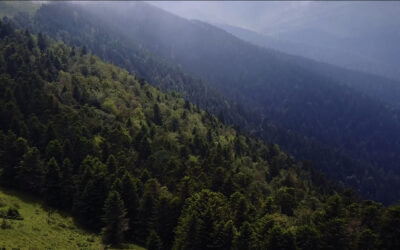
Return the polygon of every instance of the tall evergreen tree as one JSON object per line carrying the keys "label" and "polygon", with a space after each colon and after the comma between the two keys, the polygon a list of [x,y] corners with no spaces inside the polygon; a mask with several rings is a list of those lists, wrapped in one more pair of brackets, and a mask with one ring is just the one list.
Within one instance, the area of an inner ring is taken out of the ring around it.
{"label": "tall evergreen tree", "polygon": [[316,250],[320,249],[321,242],[320,236],[318,232],[314,227],[305,225],[301,226],[296,229],[296,245],[299,250]]}
{"label": "tall evergreen tree", "polygon": [[383,243],[383,248],[387,250],[392,249],[399,249],[400,247],[400,226],[399,228],[400,220],[400,204],[397,205],[389,208],[384,214],[382,221],[382,226],[380,232],[381,239]]}
{"label": "tall evergreen tree", "polygon": [[289,231],[287,231],[283,229],[278,225],[276,225],[270,230],[269,231],[267,247],[268,249],[285,250],[296,250],[295,239],[294,235]]}
{"label": "tall evergreen tree", "polygon": [[230,220],[224,224],[222,231],[221,244],[219,248],[222,249],[229,250],[233,249],[234,244],[236,240],[237,234],[238,234],[237,229],[236,229],[232,220]]}
{"label": "tall evergreen tree", "polygon": [[37,40],[38,46],[41,51],[44,51],[48,46],[48,42],[46,36],[44,35],[40,32],[38,35]]}
{"label": "tall evergreen tree", "polygon": [[63,193],[62,191],[63,203],[63,207],[66,208],[71,208],[73,200],[74,188],[73,165],[69,159],[70,158],[65,158],[62,165],[61,169],[62,183],[62,187]]}
{"label": "tall evergreen tree", "polygon": [[239,250],[250,250],[254,248],[254,232],[252,228],[251,227],[250,223],[246,221],[247,222],[244,222],[240,229],[239,235],[238,236],[235,240],[234,247],[234,249]]}
{"label": "tall evergreen tree", "polygon": [[154,116],[154,123],[160,126],[163,124],[162,117],[159,105],[157,104],[155,104],[153,108]]}
{"label": "tall evergreen tree", "polygon": [[160,238],[157,233],[153,230],[152,230],[147,238],[146,242],[146,246],[148,250],[161,250],[163,249],[162,242]]}
{"label": "tall evergreen tree", "polygon": [[106,244],[119,245],[123,242],[124,238],[124,232],[128,230],[128,220],[126,217],[126,213],[123,202],[118,192],[112,190],[105,201],[104,208],[103,207],[104,212],[103,221],[105,225],[102,231],[102,241]]}
{"label": "tall evergreen tree", "polygon": [[56,140],[51,140],[48,144],[46,148],[46,159],[48,160],[53,157],[55,158],[58,164],[62,164],[62,161],[64,156],[63,147],[59,140],[55,139]]}
{"label": "tall evergreen tree", "polygon": [[16,179],[17,179],[18,187],[21,190],[29,192],[36,194],[40,193],[40,187],[42,175],[43,171],[42,164],[40,157],[40,151],[36,147],[28,148],[28,152],[23,155],[22,160],[18,169]]}
{"label": "tall evergreen tree", "polygon": [[138,209],[140,204],[138,192],[136,184],[133,178],[130,174],[126,173],[121,180],[122,184],[121,198],[123,199],[127,213],[127,217],[129,220],[129,228],[127,232],[127,236],[130,240],[134,240],[134,233],[136,229],[138,221]]}
{"label": "tall evergreen tree", "polygon": [[55,158],[53,157],[48,161],[44,176],[42,187],[43,187],[43,195],[46,203],[49,205],[57,207],[61,207],[62,203],[62,197],[59,195],[62,194],[62,188],[61,184],[62,180],[61,176],[61,172],[57,162]]}

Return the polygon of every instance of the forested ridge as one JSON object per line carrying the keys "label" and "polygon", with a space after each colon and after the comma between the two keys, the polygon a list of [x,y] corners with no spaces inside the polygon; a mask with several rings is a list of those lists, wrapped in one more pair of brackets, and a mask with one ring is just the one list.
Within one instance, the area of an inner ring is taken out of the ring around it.
{"label": "forested ridge", "polygon": [[[303,51],[299,48],[292,50],[293,46],[298,48],[299,44],[291,43],[286,43],[286,41],[278,41],[271,37],[263,35],[254,31],[229,25],[222,24],[217,26],[243,40],[265,48],[274,53],[279,57],[289,62],[298,64],[303,67],[349,86],[359,92],[372,97],[394,108],[399,109],[400,107],[400,81],[391,78],[387,76],[380,75],[376,75],[369,71],[363,70],[364,71],[353,70],[346,67],[339,63],[330,64],[328,61],[321,58],[323,62],[320,61],[315,58],[311,59],[306,56],[307,52]],[[351,59],[347,56],[346,60]],[[309,49],[313,49],[311,45]],[[293,54],[289,52],[291,50]]]}
{"label": "forested ridge", "polygon": [[[143,4],[132,4],[122,9],[106,9],[108,3],[92,5],[83,8],[79,5],[60,3],[50,3],[42,6],[33,17],[21,14],[14,17],[13,23],[19,27],[28,28],[36,33],[43,32],[72,46],[82,47],[106,61],[111,62],[148,81],[151,85],[159,87],[164,91],[176,91],[188,100],[209,111],[227,124],[235,125],[248,134],[268,142],[276,143],[298,159],[310,160],[331,179],[346,186],[350,186],[365,197],[392,204],[398,201],[400,186],[396,165],[397,132],[398,117],[371,98],[364,97],[352,90],[302,68],[277,55],[272,55],[260,48],[254,53],[254,48],[244,47],[248,49],[243,52],[243,42],[207,24],[185,21]],[[228,51],[232,50],[243,54],[239,57],[247,62],[238,60],[238,56],[233,55],[234,60],[225,61],[226,55],[222,55],[222,59],[214,56],[226,52],[225,48],[217,47],[226,42],[230,45]],[[243,73],[243,67],[254,63],[248,58],[257,58],[261,55],[265,55],[259,60],[266,60],[267,70],[255,65],[256,73],[252,69]],[[113,22],[100,18],[104,11],[115,17]],[[200,61],[187,61],[177,66],[177,61],[195,58]],[[198,74],[211,67],[215,69],[205,75]],[[209,45],[201,45],[203,37],[208,37]],[[183,72],[190,72],[199,78],[195,78]],[[191,34],[192,38],[183,37],[179,34],[187,36]],[[379,118],[368,121],[371,116]],[[186,50],[188,46],[192,46],[190,52]]]}
{"label": "forested ridge", "polygon": [[[145,4],[137,4],[129,8],[116,8],[111,11],[120,17],[113,19],[113,23],[145,47],[182,66],[183,70],[208,81],[214,87],[230,99],[238,101],[246,108],[258,110],[260,115],[266,117],[266,121],[272,121],[280,127],[314,139],[355,159],[373,164],[385,171],[398,172],[399,131],[398,111],[389,110],[381,102],[363,95],[334,79],[330,79],[315,71],[290,61],[269,50],[249,44],[209,24],[180,18]],[[87,6],[87,10],[101,15],[106,13],[106,5]],[[335,168],[331,166],[328,172],[334,171]]]}
{"label": "forested ridge", "polygon": [[87,53],[85,48],[76,48],[54,41],[42,34],[35,36],[24,30],[14,30],[8,23],[0,22],[0,149],[1,185],[35,195],[40,195],[49,206],[71,212],[78,221],[88,229],[102,233],[104,243],[117,246],[122,242],[134,242],[152,249],[396,249],[400,247],[398,226],[400,218],[400,206],[386,207],[374,201],[360,201],[350,189],[336,193],[310,165],[297,162],[274,145],[267,145],[244,135],[220,122],[216,117],[200,109],[173,92],[165,94],[120,68],[110,65]]}

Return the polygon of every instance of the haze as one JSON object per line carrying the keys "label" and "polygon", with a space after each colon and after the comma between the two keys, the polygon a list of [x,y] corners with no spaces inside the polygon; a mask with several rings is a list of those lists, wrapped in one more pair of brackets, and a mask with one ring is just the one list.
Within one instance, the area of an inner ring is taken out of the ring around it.
{"label": "haze", "polygon": [[247,2],[237,1],[230,2],[198,1],[183,2],[179,1],[156,1],[151,4],[188,19],[197,19],[214,24],[226,29],[226,25],[242,28],[257,32],[260,36],[257,40],[251,39],[249,35],[244,36],[242,32],[233,34],[245,40],[267,47],[329,63],[353,69],[369,72],[396,79],[400,79],[399,59],[400,55],[400,16],[400,3],[388,1],[380,2],[375,1],[361,2],[294,1],[275,2],[271,1],[251,1]]}

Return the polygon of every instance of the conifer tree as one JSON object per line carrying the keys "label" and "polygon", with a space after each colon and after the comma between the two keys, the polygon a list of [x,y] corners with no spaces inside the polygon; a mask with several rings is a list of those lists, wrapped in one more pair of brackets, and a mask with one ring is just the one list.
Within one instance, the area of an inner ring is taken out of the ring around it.
{"label": "conifer tree", "polygon": [[42,167],[42,163],[40,159],[40,151],[36,147],[28,148],[28,152],[24,154],[21,162],[17,172],[17,177],[16,177],[18,184],[19,189],[38,194],[40,191],[40,185],[43,171]]}
{"label": "conifer tree", "polygon": [[269,230],[267,240],[267,249],[279,249],[292,250],[296,250],[295,239],[292,233],[283,229],[278,225],[275,226]]}
{"label": "conifer tree", "polygon": [[48,46],[48,42],[45,36],[41,33],[39,33],[37,38],[38,40],[38,46],[41,51],[45,50]]}
{"label": "conifer tree", "polygon": [[122,184],[121,198],[123,199],[124,203],[127,213],[127,217],[129,220],[129,228],[127,232],[127,233],[131,239],[134,235],[134,233],[136,226],[138,222],[138,209],[140,204],[139,199],[137,187],[135,182],[132,177],[127,173],[126,173],[121,180]]}
{"label": "conifer tree", "polygon": [[74,187],[73,171],[73,167],[69,158],[65,158],[63,162],[61,170],[62,182],[62,187],[63,193],[62,191],[63,203],[63,207],[66,208],[71,208],[73,199]]}
{"label": "conifer tree", "polygon": [[302,226],[301,226],[296,229],[296,245],[299,250],[315,250],[320,249],[320,236],[318,232],[314,227],[306,225]]}
{"label": "conifer tree", "polygon": [[250,223],[246,221],[247,222],[244,222],[240,229],[240,232],[238,236],[235,241],[234,248],[237,250],[249,250],[253,249],[254,232],[252,228],[251,227]]}
{"label": "conifer tree", "polygon": [[233,245],[236,239],[237,235],[237,231],[232,220],[228,220],[230,221],[226,222],[223,228],[222,233],[221,245],[221,249],[226,249],[228,250],[233,249]]}
{"label": "conifer tree", "polygon": [[128,220],[126,217],[126,213],[123,202],[118,192],[114,190],[111,190],[105,202],[103,210],[104,210],[103,223],[104,221],[105,226],[102,231],[102,239],[103,243],[108,244],[115,245],[119,245],[123,242],[124,238],[124,233],[128,228]]}
{"label": "conifer tree", "polygon": [[369,229],[364,229],[366,230],[362,231],[359,237],[358,242],[358,249],[363,250],[373,250],[378,249],[377,242],[378,242],[377,237],[378,236]]}
{"label": "conifer tree", "polygon": [[62,163],[63,155],[63,147],[59,140],[56,139],[49,142],[46,148],[46,159],[48,160],[53,157],[56,159],[57,163],[61,164]]}
{"label": "conifer tree", "polygon": [[150,250],[159,250],[163,249],[161,240],[157,233],[153,230],[152,230],[147,238],[146,245],[147,249]]}
{"label": "conifer tree", "polygon": [[45,201],[48,205],[59,207],[63,204],[62,203],[60,195],[62,193],[61,180],[62,182],[60,169],[57,162],[55,158],[53,156],[48,162],[43,181],[43,193]]}
{"label": "conifer tree", "polygon": [[110,174],[115,174],[117,170],[117,162],[115,156],[112,154],[110,154],[107,159],[107,163],[106,163],[109,175]]}
{"label": "conifer tree", "polygon": [[153,108],[154,116],[154,123],[160,126],[162,125],[162,117],[160,109],[158,104],[155,104]]}

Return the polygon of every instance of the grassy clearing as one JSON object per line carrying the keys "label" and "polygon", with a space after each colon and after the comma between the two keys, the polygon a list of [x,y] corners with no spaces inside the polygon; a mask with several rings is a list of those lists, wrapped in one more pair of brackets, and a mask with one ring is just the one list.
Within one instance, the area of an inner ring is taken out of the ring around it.
{"label": "grassy clearing", "polygon": [[[17,210],[23,219],[0,219],[0,248],[11,249],[105,249],[101,243],[99,235],[89,233],[81,229],[73,222],[72,218],[64,214],[57,212],[53,212],[45,207],[35,198],[12,191],[0,188],[0,214],[7,216],[8,210]],[[135,245],[125,245],[123,249],[129,249],[144,250]]]}

